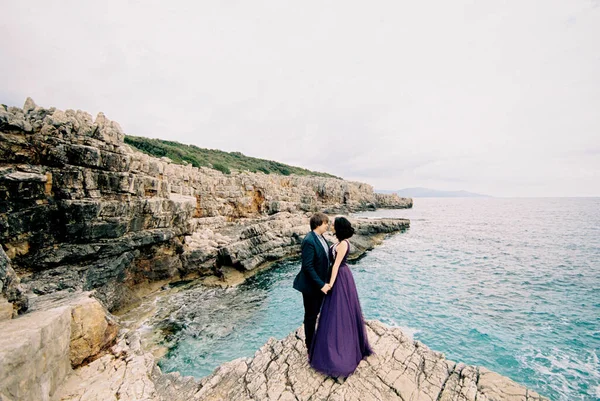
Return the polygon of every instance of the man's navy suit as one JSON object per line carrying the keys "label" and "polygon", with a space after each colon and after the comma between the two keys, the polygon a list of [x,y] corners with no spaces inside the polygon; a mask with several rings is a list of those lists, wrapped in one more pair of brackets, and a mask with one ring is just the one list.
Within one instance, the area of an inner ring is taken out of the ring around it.
{"label": "man's navy suit", "polygon": [[312,231],[304,237],[301,248],[302,258],[302,264],[301,269],[294,281],[293,286],[296,290],[302,292],[305,312],[304,319],[304,326],[306,339],[305,342],[309,353],[314,335],[317,317],[325,294],[321,290],[325,284],[329,282],[331,272],[328,253],[324,248],[316,233]]}

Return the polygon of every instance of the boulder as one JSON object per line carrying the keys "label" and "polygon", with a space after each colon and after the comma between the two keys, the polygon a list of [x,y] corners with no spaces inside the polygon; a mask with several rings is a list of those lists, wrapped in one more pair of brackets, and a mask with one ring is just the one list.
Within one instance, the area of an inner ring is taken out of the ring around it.
{"label": "boulder", "polygon": [[0,324],[0,399],[27,401],[48,401],[52,395],[65,378],[71,369],[69,355],[71,315],[69,306],[64,306],[48,310],[34,312]]}
{"label": "boulder", "polygon": [[114,344],[118,331],[118,325],[113,317],[112,318],[98,301],[93,298],[88,297],[84,297],[74,304],[71,310],[71,329],[70,352],[70,359],[72,367],[77,367],[83,363],[98,357],[103,350]]}
{"label": "boulder", "polygon": [[94,360],[102,355],[104,351],[115,343],[118,327],[115,320],[90,293],[74,294],[57,293],[52,295],[32,299],[32,307],[30,313],[0,324],[0,400],[36,401],[53,399],[55,391],[64,381],[72,368]]}

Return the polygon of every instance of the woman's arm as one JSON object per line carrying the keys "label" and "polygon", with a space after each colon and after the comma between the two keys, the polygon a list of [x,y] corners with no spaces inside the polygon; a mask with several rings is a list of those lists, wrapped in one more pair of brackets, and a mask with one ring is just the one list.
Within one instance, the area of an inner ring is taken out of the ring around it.
{"label": "woman's arm", "polygon": [[336,279],[339,267],[345,255],[348,248],[348,245],[346,241],[342,241],[337,245],[336,250],[336,258],[333,265],[332,274],[331,278],[329,282],[330,287],[333,287]]}

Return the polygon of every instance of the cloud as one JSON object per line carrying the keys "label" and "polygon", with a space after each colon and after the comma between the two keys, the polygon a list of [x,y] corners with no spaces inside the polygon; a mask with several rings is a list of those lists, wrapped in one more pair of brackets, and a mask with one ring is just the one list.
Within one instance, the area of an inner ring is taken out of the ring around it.
{"label": "cloud", "polygon": [[90,7],[86,1],[39,2],[7,2],[0,17],[0,75],[5,79],[0,92],[0,102],[20,106],[28,95],[41,105],[104,112],[131,134],[168,139],[271,159],[368,182],[382,189],[420,186],[481,191],[497,195],[600,195],[600,162],[592,150],[600,148],[600,57],[600,12],[596,2],[551,0],[540,7],[537,2],[501,3],[491,1],[418,3],[382,2],[368,4],[350,1],[286,3],[269,0],[249,2],[112,1]]}

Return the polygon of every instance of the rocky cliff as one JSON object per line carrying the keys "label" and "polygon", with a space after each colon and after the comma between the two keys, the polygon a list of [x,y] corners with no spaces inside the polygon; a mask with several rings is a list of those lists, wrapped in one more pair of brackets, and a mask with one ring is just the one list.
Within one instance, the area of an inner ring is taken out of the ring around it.
{"label": "rocky cliff", "polygon": [[[0,106],[0,241],[25,290],[40,295],[62,290],[80,291],[95,290],[98,297],[113,311],[127,307],[156,284],[190,275],[209,275],[222,266],[230,266],[243,271],[253,270],[272,260],[297,254],[300,230],[306,231],[306,212],[321,210],[343,213],[382,206],[402,208],[412,206],[412,200],[375,194],[370,185],[331,178],[266,175],[261,173],[233,172],[227,175],[213,169],[174,164],[165,158],[158,159],[134,150],[123,142],[124,134],[117,123],[109,120],[101,113],[95,118],[82,111],[38,107],[30,98],[22,108]],[[26,303],[16,303],[12,294],[11,302],[16,311],[25,311]]]}
{"label": "rocky cliff", "polygon": [[[205,284],[231,285],[274,261],[298,254],[301,238],[308,230],[308,217],[313,210],[342,213],[382,207],[398,208],[411,207],[412,200],[375,194],[369,185],[330,178],[283,176],[236,172],[226,175],[212,169],[178,165],[140,153],[123,143],[124,135],[118,124],[99,114],[95,120],[86,112],[40,108],[29,98],[22,109],[0,105],[0,320],[5,319],[0,326],[0,400],[147,400],[296,399],[366,400],[370,399],[427,400],[543,400],[536,394],[486,369],[458,364],[406,337],[400,330],[369,322],[369,336],[376,353],[361,363],[356,373],[346,380],[321,376],[307,366],[301,328],[281,341],[272,339],[252,357],[228,362],[202,381],[161,373],[151,353],[146,351],[136,330],[121,329],[117,338],[118,320],[108,310],[121,310],[162,284],[185,277],[205,276]],[[401,219],[353,221],[358,233],[352,239],[355,258],[381,241],[384,235],[406,229],[409,221]]]}

